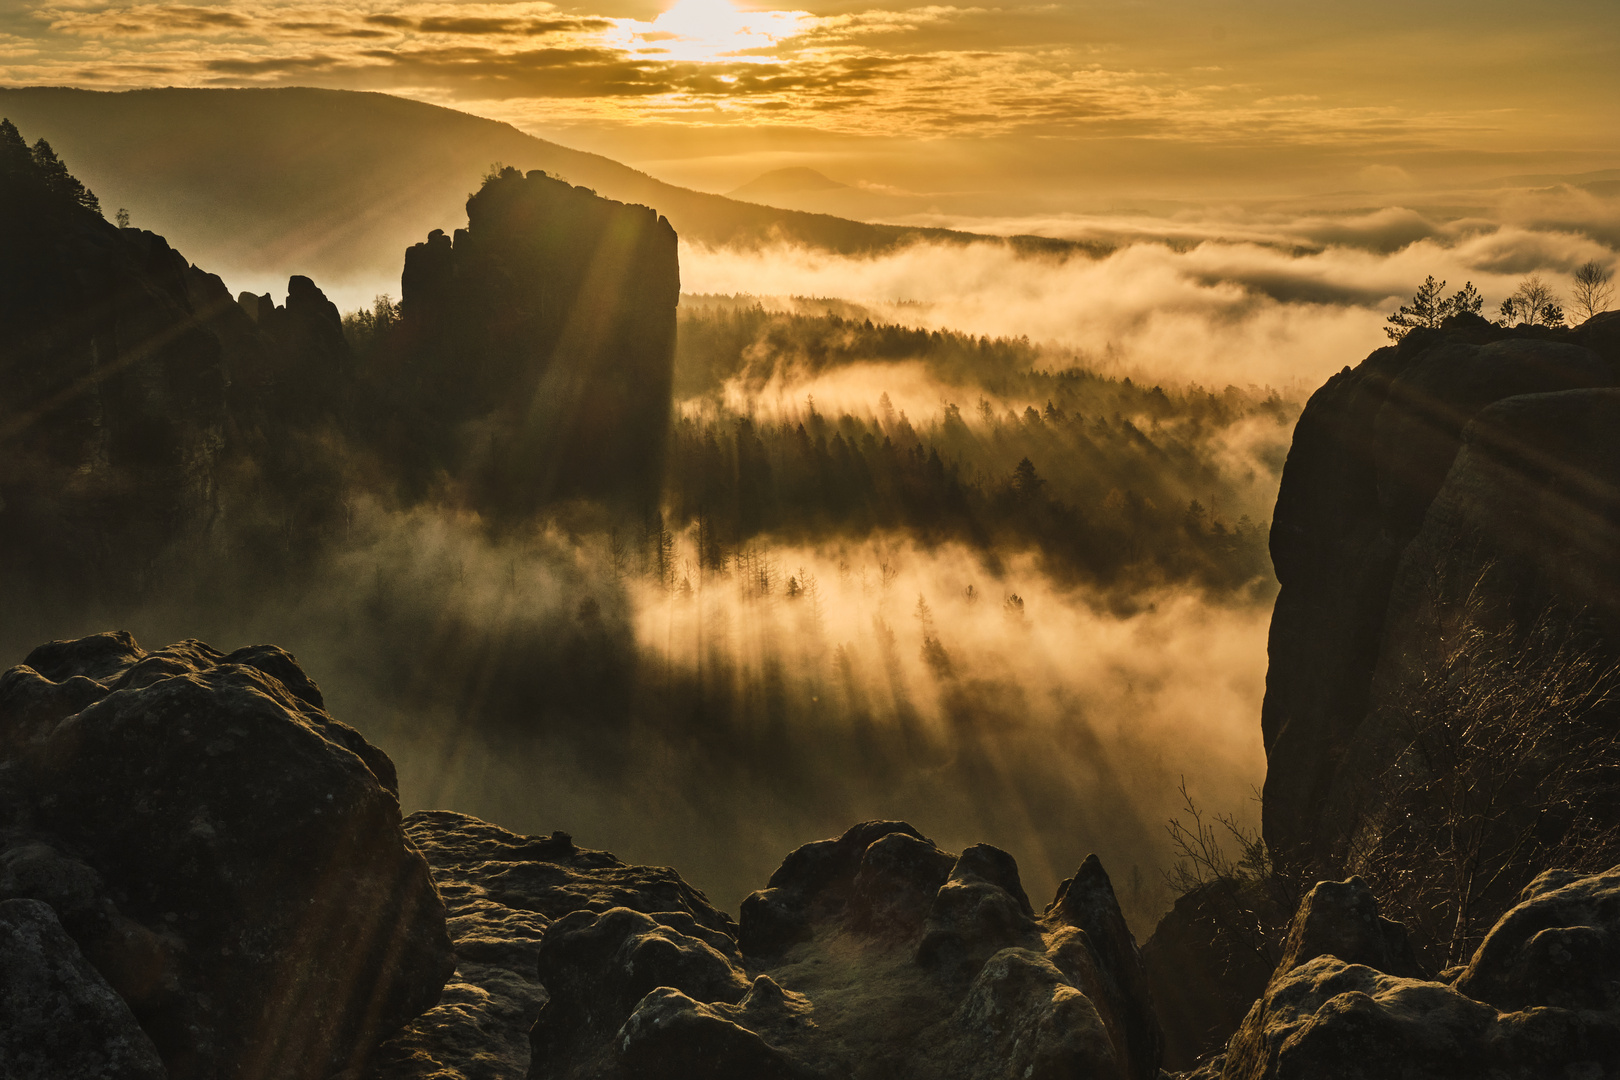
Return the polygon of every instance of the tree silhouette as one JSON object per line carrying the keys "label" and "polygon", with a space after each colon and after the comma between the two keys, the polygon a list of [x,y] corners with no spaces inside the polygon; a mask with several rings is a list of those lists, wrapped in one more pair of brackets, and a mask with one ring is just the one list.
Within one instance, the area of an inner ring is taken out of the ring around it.
{"label": "tree silhouette", "polygon": [[51,190],[68,197],[90,210],[100,213],[101,209],[98,198],[76,178],[69,171],[43,136],[34,143],[31,154],[37,177]]}
{"label": "tree silhouette", "polygon": [[1535,326],[1559,327],[1564,325],[1564,314],[1555,294],[1539,275],[1532,274],[1521,281],[1516,291],[1504,301],[1499,309],[1499,323],[1504,326],[1524,325]]}
{"label": "tree silhouette", "polygon": [[0,175],[21,175],[32,176],[34,171],[32,158],[25,141],[16,127],[9,119],[0,119]]}
{"label": "tree silhouette", "polygon": [[1439,328],[1446,318],[1459,314],[1478,314],[1483,306],[1483,298],[1470,282],[1450,297],[1441,296],[1447,282],[1436,282],[1431,274],[1419,287],[1410,303],[1402,306],[1394,313],[1387,315],[1385,332],[1393,341],[1400,341],[1414,328]]}
{"label": "tree silhouette", "polygon": [[1575,284],[1572,297],[1572,307],[1577,314],[1581,315],[1584,321],[1607,309],[1613,290],[1612,281],[1613,271],[1596,260],[1591,260],[1578,267],[1573,276]]}

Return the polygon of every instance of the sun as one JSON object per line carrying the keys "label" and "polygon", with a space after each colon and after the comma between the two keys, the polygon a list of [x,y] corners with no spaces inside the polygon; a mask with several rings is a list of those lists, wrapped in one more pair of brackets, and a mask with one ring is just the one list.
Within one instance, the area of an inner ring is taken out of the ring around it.
{"label": "sun", "polygon": [[750,59],[744,52],[769,48],[799,32],[808,14],[788,11],[742,11],[728,0],[679,0],[654,18],[641,38],[666,50],[671,59],[700,62]]}

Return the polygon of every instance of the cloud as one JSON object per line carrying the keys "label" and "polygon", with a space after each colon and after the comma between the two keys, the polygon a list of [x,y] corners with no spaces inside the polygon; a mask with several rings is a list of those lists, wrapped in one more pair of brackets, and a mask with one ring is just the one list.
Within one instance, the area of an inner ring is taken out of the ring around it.
{"label": "cloud", "polygon": [[[1046,341],[1073,350],[1083,363],[1216,385],[1250,382],[1309,387],[1386,342],[1383,319],[1430,274],[1458,288],[1467,279],[1485,294],[1491,310],[1530,271],[1564,276],[1587,259],[1612,260],[1613,251],[1588,234],[1468,221],[1437,223],[1415,212],[1397,209],[1335,219],[1312,215],[1293,221],[1249,222],[1250,240],[1184,239],[1213,233],[1219,224],[1182,222],[1183,243],[1127,241],[1106,257],[1030,258],[1000,244],[921,244],[871,257],[848,257],[789,245],[737,251],[682,244],[682,285],[692,293],[835,296],[872,306],[883,318],[916,325]],[[1308,236],[1338,242],[1300,246]]]}
{"label": "cloud", "polygon": [[113,34],[148,36],[165,34],[198,33],[224,34],[253,27],[257,21],[252,17],[227,9],[178,5],[143,4],[97,11],[76,11],[69,9],[45,9],[51,15],[50,30],[82,36]]}

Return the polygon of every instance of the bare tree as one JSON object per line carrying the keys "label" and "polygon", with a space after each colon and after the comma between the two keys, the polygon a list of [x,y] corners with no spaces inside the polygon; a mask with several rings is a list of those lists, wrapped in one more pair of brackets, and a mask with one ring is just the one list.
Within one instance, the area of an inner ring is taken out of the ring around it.
{"label": "bare tree", "polygon": [[1522,279],[1516,291],[1504,301],[1499,309],[1499,323],[1505,326],[1522,325],[1555,327],[1564,325],[1564,316],[1556,294],[1536,273]]}
{"label": "bare tree", "polygon": [[1613,270],[1594,259],[1579,266],[1573,276],[1575,282],[1572,297],[1572,309],[1585,321],[1606,310],[1613,293]]}

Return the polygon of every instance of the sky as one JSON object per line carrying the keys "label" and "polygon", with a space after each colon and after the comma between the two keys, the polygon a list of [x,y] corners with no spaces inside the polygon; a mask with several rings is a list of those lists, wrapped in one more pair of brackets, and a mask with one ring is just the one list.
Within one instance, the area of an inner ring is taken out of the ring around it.
{"label": "sky", "polygon": [[1570,174],[1619,166],[1620,6],[1611,0],[1559,0],[1531,7],[1497,0],[1296,4],[1272,0],[1120,0],[975,6],[821,0],[777,7],[720,0],[601,0],[588,3],[384,3],[371,0],[236,0],[179,4],[78,0],[9,0],[0,7],[0,84],[92,87],[309,85],[386,91],[492,117],[569,146],[603,153],[673,182],[724,193],[775,167],[805,166],[872,193],[1015,215],[1152,208],[1155,200],[1333,197],[1384,203],[1406,191],[1439,191],[1516,174]]}

